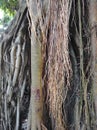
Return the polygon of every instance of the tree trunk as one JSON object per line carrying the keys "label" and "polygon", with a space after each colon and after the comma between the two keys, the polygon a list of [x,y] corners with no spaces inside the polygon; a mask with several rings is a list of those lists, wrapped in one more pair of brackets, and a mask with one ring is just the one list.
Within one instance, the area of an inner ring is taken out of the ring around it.
{"label": "tree trunk", "polygon": [[95,61],[96,27],[94,32],[94,25],[96,22],[96,10],[97,2],[92,0],[88,1],[78,0],[25,0],[20,0],[19,4],[19,9],[15,17],[8,28],[4,33],[1,38],[0,45],[0,83],[0,114],[0,129],[3,130],[87,130],[96,130],[97,123],[95,121],[97,118],[97,114],[95,117],[95,112],[97,112],[97,108],[95,100],[94,95],[96,93],[96,89],[93,90],[97,84],[94,82],[95,74],[94,76]]}
{"label": "tree trunk", "polygon": [[90,1],[89,11],[90,9],[89,13],[90,13],[89,17],[90,15],[90,20],[88,21],[90,21],[91,35],[91,40],[92,54],[92,62],[93,60],[92,65],[93,72],[92,73],[94,72],[94,89],[93,87],[94,91],[95,98],[94,96],[95,100],[95,104],[96,114],[96,119],[97,117],[97,89],[96,84],[97,84],[96,80],[97,76],[97,66],[96,68],[97,64],[97,57],[96,59],[97,53],[97,36],[96,31],[97,33],[96,28],[97,24],[96,26],[97,18],[97,9],[96,11],[97,5],[97,1],[92,2],[94,1]]}

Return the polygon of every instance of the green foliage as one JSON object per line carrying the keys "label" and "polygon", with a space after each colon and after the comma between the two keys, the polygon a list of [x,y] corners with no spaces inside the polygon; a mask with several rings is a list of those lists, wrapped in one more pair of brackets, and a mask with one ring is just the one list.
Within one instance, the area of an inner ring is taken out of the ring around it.
{"label": "green foliage", "polygon": [[17,10],[19,5],[19,1],[17,0],[0,0],[0,7],[3,11],[4,9],[4,13],[5,12],[10,15],[11,15],[11,16],[15,14],[16,10]]}
{"label": "green foliage", "polygon": [[2,19],[0,19],[0,24],[3,25],[8,24],[8,23],[12,18],[12,17],[5,13],[4,14],[4,15]]}

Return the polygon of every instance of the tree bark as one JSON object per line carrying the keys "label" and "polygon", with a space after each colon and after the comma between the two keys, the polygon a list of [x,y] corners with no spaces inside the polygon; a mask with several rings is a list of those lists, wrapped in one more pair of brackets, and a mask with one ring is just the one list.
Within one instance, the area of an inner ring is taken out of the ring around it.
{"label": "tree bark", "polygon": [[94,121],[97,120],[97,115],[95,117],[95,111],[97,114],[96,96],[94,99],[94,94],[96,95],[96,83],[94,80],[94,69],[96,72],[96,49],[96,27],[96,8],[97,4],[96,0],[85,1],[81,0],[25,0],[20,0],[19,9],[15,17],[8,28],[4,33],[1,38],[0,43],[0,87],[0,114],[0,129],[3,130],[65,130],[96,130],[97,123]]}

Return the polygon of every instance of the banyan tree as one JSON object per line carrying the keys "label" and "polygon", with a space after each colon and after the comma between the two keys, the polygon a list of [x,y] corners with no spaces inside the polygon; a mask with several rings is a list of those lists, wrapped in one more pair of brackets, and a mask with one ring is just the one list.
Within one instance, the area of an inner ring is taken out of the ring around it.
{"label": "banyan tree", "polygon": [[96,35],[97,31],[97,0],[19,0],[19,8],[14,18],[8,27],[2,35],[0,42],[0,130],[96,130],[97,128],[97,85],[96,79],[97,77],[96,57],[97,39]]}

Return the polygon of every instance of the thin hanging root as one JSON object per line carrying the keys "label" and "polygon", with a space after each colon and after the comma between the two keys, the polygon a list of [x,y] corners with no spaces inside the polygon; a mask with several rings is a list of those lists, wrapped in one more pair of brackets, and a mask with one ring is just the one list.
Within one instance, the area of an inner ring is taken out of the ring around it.
{"label": "thin hanging root", "polygon": [[25,78],[22,86],[20,87],[22,87],[21,90],[21,97],[20,95],[21,100],[22,100],[24,93],[24,92],[26,85],[26,78]]}
{"label": "thin hanging root", "polygon": [[20,56],[21,52],[21,46],[19,44],[17,47],[17,54],[16,61],[14,74],[13,79],[13,87],[16,83],[16,82],[19,72],[21,61],[21,54]]}
{"label": "thin hanging root", "polygon": [[19,130],[19,125],[20,113],[20,109],[19,111],[20,107],[20,103],[19,98],[18,96],[17,103],[17,109],[16,122],[16,129],[14,130]]}
{"label": "thin hanging root", "polygon": [[7,119],[8,121],[7,112],[8,111],[7,104],[7,99],[5,95],[4,106],[4,110],[5,114],[6,126],[7,124]]}
{"label": "thin hanging root", "polygon": [[43,130],[47,130],[47,128],[42,124],[41,123],[42,129]]}
{"label": "thin hanging root", "polygon": [[12,92],[11,79],[11,75],[8,79],[8,84],[6,92],[7,102],[10,102],[11,101],[12,93]]}
{"label": "thin hanging root", "polygon": [[[26,41],[25,43],[24,41],[22,48],[22,55],[21,53],[22,58],[22,62],[24,65],[25,59],[24,61],[25,54],[24,56],[25,50]],[[27,61],[27,60],[26,59],[26,61]]]}
{"label": "thin hanging root", "polygon": [[16,49],[16,45],[13,45],[11,51],[11,73],[13,74],[15,67],[15,61]]}
{"label": "thin hanging root", "polygon": [[7,98],[7,101],[10,102],[11,101],[12,93],[12,89],[10,85],[8,85],[6,94]]}
{"label": "thin hanging root", "polygon": [[28,116],[27,126],[27,130],[30,130],[31,128],[31,103],[33,102],[30,101],[29,109]]}
{"label": "thin hanging root", "polygon": [[2,67],[1,68],[2,62],[2,58],[3,54],[2,50],[3,42],[1,42],[0,45],[0,76],[1,74],[1,69]]}

